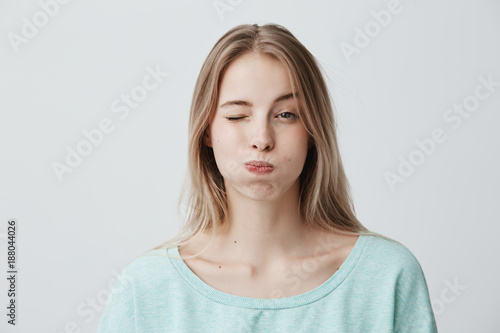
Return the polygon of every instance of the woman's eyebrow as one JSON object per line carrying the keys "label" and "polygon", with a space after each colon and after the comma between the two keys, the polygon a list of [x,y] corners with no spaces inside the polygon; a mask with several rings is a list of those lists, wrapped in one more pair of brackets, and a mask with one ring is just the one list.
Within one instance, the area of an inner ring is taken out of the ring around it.
{"label": "woman's eyebrow", "polygon": [[[229,100],[231,101],[227,101],[219,106],[219,108],[226,108],[234,105],[253,106],[253,104],[247,101],[241,100]],[[293,98],[295,94],[295,98],[299,95],[296,93],[288,93],[279,97],[274,100],[273,104],[275,104],[279,102]]]}

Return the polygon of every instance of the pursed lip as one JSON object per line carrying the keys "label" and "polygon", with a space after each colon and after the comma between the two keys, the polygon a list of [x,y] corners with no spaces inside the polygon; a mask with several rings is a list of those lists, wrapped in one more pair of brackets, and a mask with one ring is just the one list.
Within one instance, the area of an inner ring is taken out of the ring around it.
{"label": "pursed lip", "polygon": [[255,160],[254,160],[247,162],[246,165],[250,165],[258,167],[273,167],[273,165],[267,162],[263,161]]}

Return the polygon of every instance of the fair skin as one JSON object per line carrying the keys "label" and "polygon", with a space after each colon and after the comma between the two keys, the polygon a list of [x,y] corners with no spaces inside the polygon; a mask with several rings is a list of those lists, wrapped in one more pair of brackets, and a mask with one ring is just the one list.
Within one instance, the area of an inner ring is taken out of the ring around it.
{"label": "fair skin", "polygon": [[[338,269],[349,253],[358,237],[344,236],[321,230],[311,230],[305,227],[298,210],[300,185],[299,180],[312,141],[299,117],[299,113],[286,70],[279,61],[269,56],[255,53],[247,53],[232,61],[223,76],[220,87],[217,109],[211,120],[204,143],[213,149],[217,166],[224,179],[228,203],[228,213],[224,222],[224,229],[217,234],[210,246],[198,259],[186,261],[189,267],[203,280],[217,289],[238,295],[265,298],[283,297],[303,293],[313,289],[325,281]],[[292,289],[283,285],[283,273],[311,258],[318,264],[314,271],[307,274],[295,272],[301,282]],[[273,164],[273,171],[264,175],[252,173],[245,167],[245,163],[252,160],[260,160]],[[183,246],[181,255],[191,255],[202,249],[209,241],[212,234],[206,233],[196,242]],[[320,237],[331,245],[327,248],[318,247]]]}

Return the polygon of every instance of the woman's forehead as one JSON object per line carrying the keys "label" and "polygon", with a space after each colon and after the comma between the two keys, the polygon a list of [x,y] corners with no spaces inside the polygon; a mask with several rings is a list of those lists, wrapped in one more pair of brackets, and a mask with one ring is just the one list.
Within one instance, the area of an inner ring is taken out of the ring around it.
{"label": "woman's forehead", "polygon": [[[271,93],[278,94],[286,90],[291,90],[291,83],[286,68],[278,61],[265,56],[257,59],[252,56],[242,56],[232,61],[222,76],[219,87],[221,97],[226,97],[225,95],[230,94],[230,95],[247,93],[260,94]],[[230,96],[234,98],[238,96]]]}

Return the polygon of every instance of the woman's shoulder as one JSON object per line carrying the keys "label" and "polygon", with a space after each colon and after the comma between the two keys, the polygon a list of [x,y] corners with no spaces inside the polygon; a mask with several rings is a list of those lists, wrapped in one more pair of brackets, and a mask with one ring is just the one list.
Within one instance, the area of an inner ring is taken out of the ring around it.
{"label": "woman's shoulder", "polygon": [[168,249],[162,249],[150,250],[133,258],[128,264],[126,264],[121,273],[122,278],[128,279],[132,281],[142,281],[146,280],[150,281],[155,278],[160,278],[164,279],[175,275],[175,269],[170,260]]}
{"label": "woman's shoulder", "polygon": [[379,265],[385,269],[392,269],[394,271],[409,270],[415,272],[421,271],[421,266],[415,254],[405,245],[393,239],[383,236],[369,235],[367,240],[367,244],[364,255],[364,259],[368,262]]}

